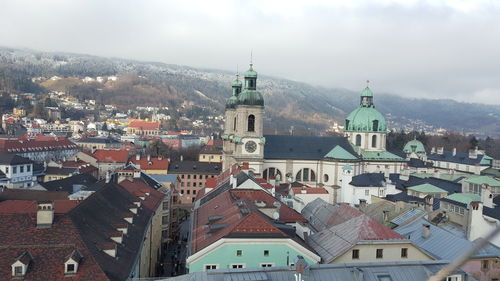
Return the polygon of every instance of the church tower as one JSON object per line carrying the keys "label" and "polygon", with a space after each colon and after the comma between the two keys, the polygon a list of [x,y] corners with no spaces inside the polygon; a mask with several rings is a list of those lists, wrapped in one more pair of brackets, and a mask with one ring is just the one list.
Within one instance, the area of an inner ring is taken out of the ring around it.
{"label": "church tower", "polygon": [[242,90],[241,81],[237,79],[233,81],[232,88],[233,92],[231,97],[227,100],[226,105],[224,130],[223,141],[223,168],[226,169],[235,163],[239,163],[248,162],[256,174],[262,173],[264,146],[265,141],[263,134],[264,100],[262,94],[256,90],[257,82],[257,72],[253,71],[253,66],[251,63],[249,70],[244,73],[244,89]]}
{"label": "church tower", "polygon": [[373,94],[368,85],[361,93],[360,106],[348,115],[345,122],[345,134],[352,144],[364,150],[371,151],[381,151],[386,149],[386,136],[387,130],[385,118],[383,116],[375,107],[373,103]]}

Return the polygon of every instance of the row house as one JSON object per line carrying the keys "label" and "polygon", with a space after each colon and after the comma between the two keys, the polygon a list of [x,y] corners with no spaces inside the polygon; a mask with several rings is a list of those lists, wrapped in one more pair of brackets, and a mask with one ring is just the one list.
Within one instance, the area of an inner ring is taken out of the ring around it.
{"label": "row house", "polygon": [[8,140],[4,139],[0,140],[0,154],[14,154],[25,157],[37,162],[47,161],[49,160],[60,161],[71,157],[76,154],[79,150],[78,146],[65,138],[51,137],[37,137],[33,138],[20,138],[15,140],[9,139]]}
{"label": "row house", "polygon": [[0,186],[8,188],[31,188],[35,186],[37,177],[34,172],[34,163],[30,159],[13,154],[0,154]]}

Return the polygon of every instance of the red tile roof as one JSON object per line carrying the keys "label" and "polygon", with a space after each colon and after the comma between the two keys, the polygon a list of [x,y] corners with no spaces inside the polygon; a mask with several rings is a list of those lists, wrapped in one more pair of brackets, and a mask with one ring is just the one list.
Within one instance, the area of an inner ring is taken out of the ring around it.
{"label": "red tile roof", "polygon": [[[4,215],[11,214],[31,214],[36,212],[38,207],[37,201],[33,200],[10,200],[6,201],[0,202],[0,214]],[[55,214],[65,214],[78,205],[79,201],[75,200],[54,200],[54,208]]]}
{"label": "red tile roof", "polygon": [[293,193],[296,194],[328,194],[328,191],[324,188],[318,188],[300,187],[292,187]]}
{"label": "red tile roof", "polygon": [[51,151],[60,150],[74,149],[78,149],[78,146],[72,142],[64,138],[53,138],[46,140],[47,139],[39,140],[35,139],[27,140],[0,140],[0,152],[5,153],[33,152]]}
{"label": "red tile roof", "polygon": [[99,149],[94,152],[95,153],[89,154],[93,157],[99,162],[107,162],[126,163],[129,155],[129,151],[127,150],[109,150]]}
{"label": "red tile roof", "polygon": [[143,130],[158,130],[160,126],[160,123],[158,122],[151,122],[140,120],[134,120],[129,123],[129,127],[137,128]]}
{"label": "red tile roof", "polygon": [[[120,187],[121,186],[129,192],[133,194],[137,197],[145,197],[142,203],[145,207],[154,212],[162,201],[164,197],[163,193],[156,190],[148,185],[141,179],[134,179],[131,181],[126,179],[119,183]],[[146,195],[147,192],[150,195]]]}
{"label": "red tile roof", "polygon": [[279,220],[283,222],[307,222],[307,220],[299,213],[293,209],[284,204],[278,199],[274,197],[270,194],[264,190],[246,189],[231,189],[229,192],[237,198],[240,199],[245,199],[250,201],[254,203],[257,202],[261,202],[265,203],[265,208],[275,208],[274,204],[277,202],[281,204],[279,211],[280,216]]}
{"label": "red tile roof", "polygon": [[132,163],[136,165],[140,165],[141,170],[167,170],[168,168],[169,162],[167,158],[162,158],[162,159],[151,157],[149,161],[148,161],[147,157],[141,157],[138,161],[135,156],[130,158],[129,159],[129,163]]}

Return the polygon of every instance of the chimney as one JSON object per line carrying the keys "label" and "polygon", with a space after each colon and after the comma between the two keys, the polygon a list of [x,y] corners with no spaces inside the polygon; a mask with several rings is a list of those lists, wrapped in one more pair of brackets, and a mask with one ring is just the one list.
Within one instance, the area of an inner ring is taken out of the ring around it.
{"label": "chimney", "polygon": [[430,224],[423,224],[422,229],[422,237],[426,239],[430,236]]}
{"label": "chimney", "polygon": [[455,156],[456,156],[456,148],[453,148],[453,152],[452,155]]}
{"label": "chimney", "polygon": [[108,171],[106,171],[105,180],[106,183],[109,183],[111,179],[111,173],[108,169]]}
{"label": "chimney", "polygon": [[366,208],[366,200],[364,199],[359,199],[359,208],[362,209]]}
{"label": "chimney", "polygon": [[230,185],[233,187],[230,187],[234,189],[237,188],[237,179],[232,173],[230,176]]}
{"label": "chimney", "polygon": [[477,147],[474,149],[469,150],[469,158],[472,159],[477,159]]}
{"label": "chimney", "polygon": [[493,195],[491,189],[488,184],[483,184],[481,187],[480,193],[481,195],[481,201],[483,202],[483,206],[490,207],[488,208],[493,208]]}
{"label": "chimney", "polygon": [[437,150],[437,154],[442,155],[444,152],[444,147],[438,147]]}
{"label": "chimney", "polygon": [[50,228],[53,222],[54,216],[54,203],[51,201],[40,201],[39,203],[38,201],[37,218],[37,228]]}
{"label": "chimney", "polygon": [[157,157],[160,162],[163,158],[162,155],[158,155]]}
{"label": "chimney", "polygon": [[384,223],[388,222],[389,218],[389,212],[388,210],[384,210],[383,213],[383,221]]}
{"label": "chimney", "polygon": [[436,153],[436,149],[437,148],[433,147],[432,146],[430,154],[431,153],[432,154]]}
{"label": "chimney", "polygon": [[180,160],[182,163],[183,159],[183,155],[180,155]]}
{"label": "chimney", "polygon": [[142,158],[141,157],[139,153],[137,153],[135,158],[137,162],[138,161]]}
{"label": "chimney", "polygon": [[[304,257],[300,255],[298,255],[296,260],[295,262],[296,274],[303,275],[307,275],[309,270],[308,264]],[[298,279],[301,280],[303,279]]]}
{"label": "chimney", "polygon": [[151,160],[151,156],[149,153],[147,156],[147,161],[150,162]]}

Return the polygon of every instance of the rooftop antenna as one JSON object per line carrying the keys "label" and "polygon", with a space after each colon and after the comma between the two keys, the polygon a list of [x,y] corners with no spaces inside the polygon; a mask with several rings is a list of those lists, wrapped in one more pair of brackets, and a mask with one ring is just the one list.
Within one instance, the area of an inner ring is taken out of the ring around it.
{"label": "rooftop antenna", "polygon": [[252,68],[253,64],[253,50],[251,50],[250,65]]}
{"label": "rooftop antenna", "polygon": [[236,77],[237,81],[239,77],[239,66],[237,63],[237,68]]}

